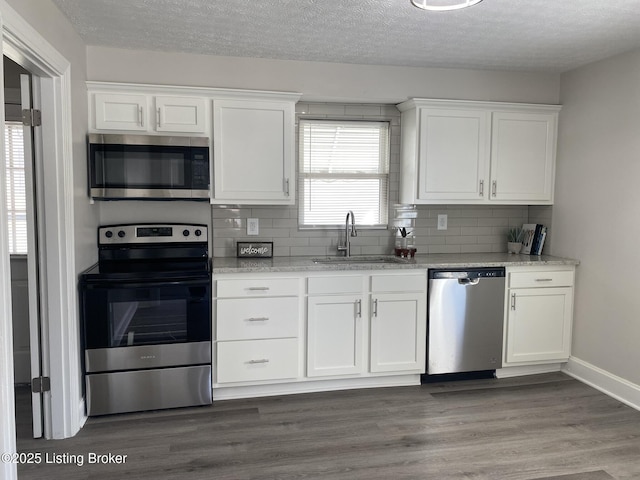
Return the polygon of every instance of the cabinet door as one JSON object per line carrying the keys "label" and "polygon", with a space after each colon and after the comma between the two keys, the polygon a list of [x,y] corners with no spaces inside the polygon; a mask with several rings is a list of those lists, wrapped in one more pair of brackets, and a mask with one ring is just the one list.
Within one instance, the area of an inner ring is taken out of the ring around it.
{"label": "cabinet door", "polygon": [[99,130],[117,130],[140,131],[147,131],[149,126],[147,116],[147,99],[146,95],[127,94],[95,93],[94,98],[95,128]]}
{"label": "cabinet door", "polygon": [[489,153],[489,115],[487,111],[477,110],[432,109],[424,108],[420,110],[418,169],[418,200],[427,201],[463,201],[467,203],[481,202],[485,199],[487,188]]}
{"label": "cabinet door", "polygon": [[267,204],[293,204],[295,199],[294,128],[294,111],[292,102],[270,102],[231,100],[214,101],[214,152],[215,156],[214,169],[214,198],[215,202],[226,201],[234,201],[240,203]]}
{"label": "cabinet door", "polygon": [[371,335],[370,368],[371,372],[406,372],[425,373],[426,339],[426,293],[411,293],[409,294],[377,294],[372,296],[371,313]]}
{"label": "cabinet door", "polygon": [[512,289],[509,292],[506,350],[506,363],[544,361],[566,361],[570,353],[570,345],[573,298],[573,288],[568,287],[560,288],[546,288]]}
{"label": "cabinet door", "polygon": [[341,296],[321,296],[308,298],[308,313],[307,374],[310,377],[359,374],[363,372],[363,348],[362,297],[358,295],[343,295]]}
{"label": "cabinet door", "polygon": [[555,161],[557,114],[493,112],[492,121],[491,178],[491,200],[514,202],[541,203],[552,203]]}
{"label": "cabinet door", "polygon": [[156,129],[159,132],[172,132],[201,133],[205,132],[205,99],[196,97],[156,96],[155,101]]}

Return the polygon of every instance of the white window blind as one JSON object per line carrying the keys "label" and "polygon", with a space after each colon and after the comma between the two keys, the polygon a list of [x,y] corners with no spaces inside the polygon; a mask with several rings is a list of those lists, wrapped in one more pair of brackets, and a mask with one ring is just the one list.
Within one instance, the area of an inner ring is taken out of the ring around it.
{"label": "white window blind", "polygon": [[299,156],[300,162],[299,177],[299,224],[300,228],[321,227],[336,227],[344,225],[346,214],[349,210],[353,210],[358,226],[382,227],[387,225],[389,178],[389,126],[388,122],[311,120],[301,119],[299,123]]}
{"label": "white window blind", "polygon": [[27,254],[27,247],[26,196],[25,179],[23,125],[18,122],[5,122],[5,147],[8,219],[9,250],[11,254]]}

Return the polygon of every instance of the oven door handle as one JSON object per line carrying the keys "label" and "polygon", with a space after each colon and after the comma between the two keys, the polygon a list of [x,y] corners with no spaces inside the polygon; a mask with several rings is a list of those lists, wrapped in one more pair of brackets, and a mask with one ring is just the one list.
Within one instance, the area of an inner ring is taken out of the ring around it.
{"label": "oven door handle", "polygon": [[179,285],[182,286],[197,286],[210,287],[210,279],[196,279],[186,280],[174,279],[166,281],[160,281],[156,280],[147,282],[138,280],[129,281],[125,279],[102,279],[98,281],[89,283],[90,282],[84,283],[83,288],[94,289],[117,286],[121,288],[143,288],[168,287]]}

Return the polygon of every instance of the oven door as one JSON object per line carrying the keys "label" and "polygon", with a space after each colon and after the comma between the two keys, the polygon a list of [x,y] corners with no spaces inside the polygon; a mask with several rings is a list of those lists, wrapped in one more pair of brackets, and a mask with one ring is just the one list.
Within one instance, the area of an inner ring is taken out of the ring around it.
{"label": "oven door", "polygon": [[172,281],[133,281],[95,280],[91,282],[84,282],[81,287],[84,349],[104,349],[128,347],[211,342],[211,283],[209,277],[186,280]]}

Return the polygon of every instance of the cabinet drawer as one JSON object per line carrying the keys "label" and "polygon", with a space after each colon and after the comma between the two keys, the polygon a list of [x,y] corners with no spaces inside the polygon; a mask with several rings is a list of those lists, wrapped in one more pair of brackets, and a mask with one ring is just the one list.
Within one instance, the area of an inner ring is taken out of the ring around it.
{"label": "cabinet drawer", "polygon": [[362,275],[356,275],[352,276],[340,276],[314,277],[308,278],[308,294],[312,295],[333,294],[344,294],[361,293],[363,289],[362,279]]}
{"label": "cabinet drawer", "polygon": [[217,340],[240,340],[297,337],[298,333],[298,297],[276,297],[273,298],[218,299],[216,306],[216,324]]}
{"label": "cabinet drawer", "polygon": [[261,279],[225,279],[217,281],[217,297],[248,297],[271,296],[290,296],[298,294],[298,279],[294,278],[267,278]]}
{"label": "cabinet drawer", "polygon": [[371,280],[371,292],[407,292],[426,291],[426,272],[421,274],[385,275],[372,275]]}
{"label": "cabinet drawer", "polygon": [[295,378],[298,376],[298,339],[274,339],[270,340],[252,340],[233,342],[217,342],[217,383],[225,383]]}
{"label": "cabinet drawer", "polygon": [[530,272],[511,272],[509,278],[509,288],[525,288],[546,287],[569,286],[573,286],[574,276],[572,271],[534,271]]}

